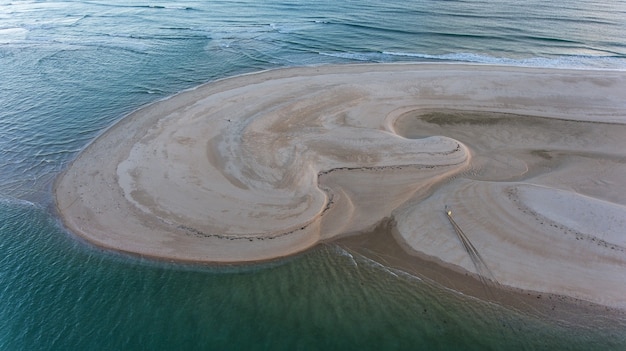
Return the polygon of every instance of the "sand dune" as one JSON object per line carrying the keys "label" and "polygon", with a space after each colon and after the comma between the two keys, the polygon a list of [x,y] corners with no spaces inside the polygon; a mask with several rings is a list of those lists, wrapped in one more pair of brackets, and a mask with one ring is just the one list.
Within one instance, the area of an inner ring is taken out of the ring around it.
{"label": "sand dune", "polygon": [[211,83],[142,108],[119,122],[85,149],[55,184],[58,211],[69,229],[99,245],[136,254],[188,261],[235,262],[262,260],[292,254],[334,237],[371,229],[384,218],[392,218],[408,249],[437,258],[454,269],[475,271],[446,218],[442,208],[449,204],[459,225],[464,229],[500,283],[518,288],[562,294],[617,307],[626,307],[626,179],[626,74],[622,72],[555,70],[463,65],[401,64],[292,68],[240,76]]}

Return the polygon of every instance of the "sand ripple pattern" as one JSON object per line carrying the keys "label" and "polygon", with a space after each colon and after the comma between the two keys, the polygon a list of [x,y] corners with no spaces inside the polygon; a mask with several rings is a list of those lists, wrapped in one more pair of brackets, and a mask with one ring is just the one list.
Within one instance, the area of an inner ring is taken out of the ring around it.
{"label": "sand ripple pattern", "polygon": [[[436,258],[452,267],[472,272],[473,268],[442,212],[446,204],[454,209],[457,222],[468,235],[499,282],[520,288],[565,294],[611,305],[626,305],[623,272],[626,262],[623,226],[626,217],[624,185],[626,79],[623,72],[552,70],[485,66],[411,64],[405,65],[360,65],[293,68],[245,75],[214,82],[144,107],[120,121],[86,149],[56,182],[57,207],[67,227],[98,245],[133,253],[171,259],[210,262],[237,262],[269,259],[295,253],[339,235],[369,230],[388,217],[394,220],[398,236],[410,250]],[[581,263],[568,254],[573,250],[593,263],[578,270],[581,278],[573,278],[566,270]],[[600,288],[615,292],[597,297],[594,292]]]}
{"label": "sand ripple pattern", "polygon": [[326,74],[318,75],[318,68],[290,69],[236,77],[209,84],[143,108],[119,122],[87,148],[58,181],[56,191],[59,210],[70,228],[103,246],[155,256],[189,260],[226,262],[267,259],[300,251],[320,241],[337,235],[371,228],[400,205],[444,178],[463,169],[469,160],[469,152],[461,142],[442,136],[410,139],[399,136],[393,128],[391,115],[400,108],[418,103],[414,82],[392,67],[372,72],[362,67],[332,67]]}
{"label": "sand ripple pattern", "polygon": [[497,280],[502,284],[540,292],[571,296],[607,305],[626,307],[626,282],[623,278],[626,264],[626,183],[623,176],[626,172],[625,142],[626,124],[592,123],[496,113],[478,113],[451,111],[420,112],[406,113],[396,121],[406,133],[413,135],[439,133],[465,142],[472,151],[470,167],[439,187],[426,199],[400,207],[394,214],[398,224],[396,230],[412,250],[444,260],[448,264],[477,274],[470,257],[452,231],[443,211],[432,211],[449,206],[457,223],[474,245]]}

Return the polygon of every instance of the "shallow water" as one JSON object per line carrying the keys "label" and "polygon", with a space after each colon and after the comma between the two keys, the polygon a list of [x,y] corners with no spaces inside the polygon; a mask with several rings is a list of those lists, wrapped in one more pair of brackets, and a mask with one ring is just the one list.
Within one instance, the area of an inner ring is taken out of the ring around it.
{"label": "shallow water", "polygon": [[0,3],[0,261],[0,349],[314,349],[625,349],[624,333],[588,325],[573,327],[494,307],[388,268],[328,244],[280,262],[241,267],[196,267],[162,263],[101,251],[75,238],[60,226],[52,211],[51,182],[88,142],[125,114],[145,104],[213,79],[264,69],[307,64],[415,61],[474,62],[524,66],[626,69],[625,2],[597,3],[572,0],[559,3],[503,1],[426,1],[381,3],[372,1],[239,1],[134,2],[116,3],[74,1]]}
{"label": "shallow water", "polygon": [[20,231],[10,231],[2,224],[2,233],[14,233],[3,237],[0,275],[3,281],[16,283],[2,287],[1,349],[145,349],[156,350],[179,349],[420,349],[564,349],[583,350],[595,348],[600,343],[604,349],[619,349],[626,341],[619,330],[593,330],[589,326],[546,321],[529,314],[516,312],[460,294],[427,280],[385,266],[356,253],[351,253],[333,245],[324,245],[298,256],[275,262],[251,266],[229,267],[189,266],[156,262],[106,253],[80,243],[62,231],[44,209],[28,204],[10,204],[2,203],[2,222],[21,221]]}

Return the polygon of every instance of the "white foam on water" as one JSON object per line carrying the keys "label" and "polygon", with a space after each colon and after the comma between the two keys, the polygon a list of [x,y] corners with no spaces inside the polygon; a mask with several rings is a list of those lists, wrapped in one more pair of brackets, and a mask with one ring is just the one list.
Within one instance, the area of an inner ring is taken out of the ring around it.
{"label": "white foam on water", "polygon": [[7,44],[26,40],[29,30],[25,28],[19,27],[13,28],[4,28],[0,29],[0,44]]}
{"label": "white foam on water", "polygon": [[418,58],[431,60],[454,61],[491,64],[530,67],[563,68],[600,68],[626,70],[626,57],[610,56],[576,55],[552,57],[532,57],[516,59],[516,58],[497,57],[472,53],[454,53],[438,55],[434,55],[417,53],[395,52],[382,52],[386,55]]}
{"label": "white foam on water", "polygon": [[5,206],[27,207],[37,207],[37,205],[33,202],[27,200],[21,199],[5,194],[0,194],[0,205]]}
{"label": "white foam on water", "polygon": [[454,53],[437,55],[421,53],[401,52],[384,51],[382,52],[319,52],[320,55],[327,56],[356,61],[373,62],[392,62],[402,58],[406,59],[451,62],[463,62],[525,67],[560,68],[589,69],[601,69],[626,70],[626,57],[614,56],[576,55],[565,56],[543,57],[514,58],[500,57],[471,53]]}

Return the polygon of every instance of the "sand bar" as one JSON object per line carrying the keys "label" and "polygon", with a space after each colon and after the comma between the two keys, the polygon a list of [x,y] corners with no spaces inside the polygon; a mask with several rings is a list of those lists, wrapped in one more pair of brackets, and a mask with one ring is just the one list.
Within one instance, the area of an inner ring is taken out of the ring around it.
{"label": "sand bar", "polygon": [[261,72],[213,82],[144,107],[123,119],[89,145],[57,180],[55,187],[58,212],[69,229],[97,245],[126,252],[167,259],[208,262],[244,262],[270,259],[300,252],[321,241],[374,228],[382,219],[393,218],[397,235],[406,249],[432,258],[458,271],[476,272],[476,268],[455,235],[442,208],[448,205],[500,284],[523,289],[559,294],[626,309],[626,88],[626,72],[613,71],[557,70],[468,65],[395,64],[306,67]]}

